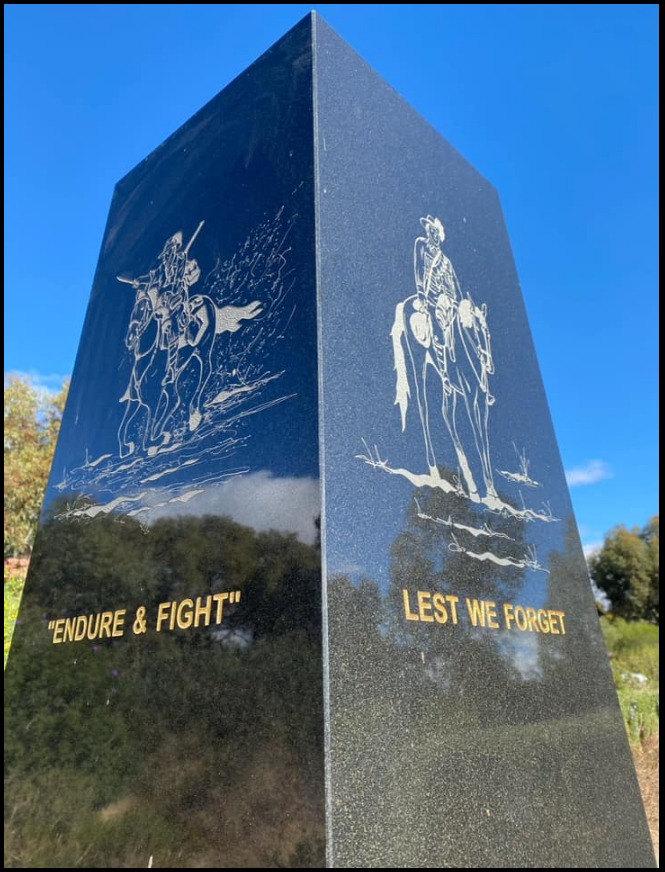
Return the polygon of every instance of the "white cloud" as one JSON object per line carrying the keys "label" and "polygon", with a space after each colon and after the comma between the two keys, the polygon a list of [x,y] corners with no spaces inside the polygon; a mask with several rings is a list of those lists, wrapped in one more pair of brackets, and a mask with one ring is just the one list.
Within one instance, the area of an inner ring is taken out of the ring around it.
{"label": "white cloud", "polygon": [[19,371],[4,372],[5,383],[9,377],[14,376],[29,381],[34,387],[48,394],[58,394],[61,390],[65,381],[71,378],[70,376],[56,373],[45,374],[34,371],[25,372]]}
{"label": "white cloud", "polygon": [[613,474],[609,466],[603,460],[592,460],[583,466],[573,468],[566,471],[566,479],[570,487],[594,484],[602,480],[612,477]]}
{"label": "white cloud", "polygon": [[611,602],[604,592],[597,587],[593,580],[591,580],[591,585],[595,601],[601,605],[605,610],[609,610],[611,606]]}
{"label": "white cloud", "polygon": [[514,630],[504,640],[504,651],[511,657],[514,666],[520,674],[523,680],[536,680],[542,677],[542,668],[540,662],[540,645],[536,634],[521,633]]}
{"label": "white cloud", "polygon": [[583,546],[584,555],[587,560],[601,549],[604,544],[602,540],[598,540],[587,543],[584,543]]}
{"label": "white cloud", "polygon": [[150,511],[149,517],[151,522],[160,517],[184,515],[202,516],[208,514],[229,516],[235,521],[259,531],[275,530],[286,533],[295,533],[300,541],[311,545],[316,541],[317,531],[315,521],[321,512],[319,480],[311,477],[275,477],[267,470],[234,477],[226,482],[210,485],[201,493],[184,502],[173,502]]}
{"label": "white cloud", "polygon": [[358,576],[366,574],[362,566],[353,562],[344,560],[340,560],[339,562],[332,563],[328,563],[327,568],[327,572],[330,577],[339,575]]}
{"label": "white cloud", "polygon": [[[590,576],[590,582],[595,601],[601,605],[607,611],[610,607],[610,601],[604,592],[597,587],[593,579]],[[585,558],[588,562],[591,557],[602,549],[605,541],[599,540],[583,543],[583,550]]]}

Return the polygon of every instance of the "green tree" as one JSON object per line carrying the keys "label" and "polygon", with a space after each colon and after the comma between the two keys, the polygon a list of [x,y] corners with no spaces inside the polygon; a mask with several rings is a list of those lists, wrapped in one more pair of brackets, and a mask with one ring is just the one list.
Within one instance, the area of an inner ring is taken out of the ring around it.
{"label": "green tree", "polygon": [[628,620],[646,620],[654,624],[659,624],[659,518],[655,515],[643,529],[635,528],[629,530],[624,526],[617,527],[608,535],[601,550],[590,558],[589,567],[593,582],[608,596],[613,613]]}
{"label": "green tree", "polygon": [[5,378],[4,393],[4,556],[25,556],[30,552],[43,497],[49,474],[67,392],[67,384],[55,396],[39,389],[27,378],[11,375]]}

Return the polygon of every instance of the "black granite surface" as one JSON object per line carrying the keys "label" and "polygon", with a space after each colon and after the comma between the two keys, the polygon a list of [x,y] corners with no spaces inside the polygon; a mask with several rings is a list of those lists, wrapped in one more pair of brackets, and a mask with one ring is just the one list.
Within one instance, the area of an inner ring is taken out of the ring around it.
{"label": "black granite surface", "polygon": [[317,16],[307,17],[116,186],[8,668],[5,695],[6,867],[551,867],[652,867],[652,850],[498,198],[484,179],[386,85]]}
{"label": "black granite surface", "polygon": [[311,27],[305,20],[118,184],[114,195],[7,673],[5,704],[6,867],[252,867],[325,865],[321,624]]}
{"label": "black granite surface", "polygon": [[331,865],[342,867],[638,867],[654,865],[650,840],[498,198],[494,188],[320,20],[316,22],[317,195],[322,388],[322,455],[328,701],[328,848]]}

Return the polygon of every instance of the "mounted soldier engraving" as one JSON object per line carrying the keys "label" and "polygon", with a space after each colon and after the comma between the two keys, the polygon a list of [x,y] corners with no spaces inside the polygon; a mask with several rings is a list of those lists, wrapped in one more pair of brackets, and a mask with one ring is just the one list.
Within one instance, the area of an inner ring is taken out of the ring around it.
{"label": "mounted soldier engraving", "polygon": [[[201,279],[201,271],[196,260],[187,255],[205,222],[201,221],[187,245],[182,249],[182,232],[178,232],[167,240],[159,257],[158,267],[140,278],[132,279],[117,277],[119,281],[129,284],[137,291],[136,302],[127,333],[126,344],[136,357],[127,390],[120,401],[128,403],[119,434],[121,457],[135,452],[137,446],[129,437],[137,415],[142,410],[147,419],[142,428],[143,444],[149,455],[156,454],[160,447],[169,445],[173,437],[171,426],[175,413],[182,404],[178,384],[187,380],[188,370],[193,369],[190,379],[187,426],[190,431],[196,430],[203,420],[202,401],[213,367],[213,347],[216,335],[225,331],[234,332],[240,329],[242,321],[254,318],[261,313],[260,300],[241,307],[232,306],[218,307],[209,296],[201,294],[191,295],[189,289]],[[156,377],[160,386],[156,409],[152,409],[142,390],[145,381]]]}

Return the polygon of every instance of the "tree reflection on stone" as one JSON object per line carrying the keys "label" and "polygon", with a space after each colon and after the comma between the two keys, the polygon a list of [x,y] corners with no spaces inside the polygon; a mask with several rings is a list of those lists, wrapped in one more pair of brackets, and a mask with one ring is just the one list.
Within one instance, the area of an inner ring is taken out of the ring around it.
{"label": "tree reflection on stone", "polygon": [[[41,529],[33,557],[30,586],[11,656],[12,677],[6,696],[7,866],[146,866],[151,855],[156,866],[324,866],[320,554],[318,548],[302,544],[293,536],[273,532],[257,533],[224,517],[163,519],[147,530],[128,517],[100,516],[96,518],[47,521]],[[159,602],[203,595],[233,588],[242,591],[241,604],[230,608],[222,626],[138,635],[128,632],[120,639],[53,645],[46,627],[50,618],[111,608],[144,606],[153,615]]]}
{"label": "tree reflection on stone", "polygon": [[[379,838],[385,856],[409,855],[411,866],[427,865],[432,839],[441,839],[448,864],[463,867],[483,866],[490,854],[500,866],[502,857],[521,855],[525,830],[540,833],[537,854],[545,867],[564,858],[572,866],[580,864],[580,844],[567,840],[566,833],[583,828],[592,833],[599,825],[588,793],[598,782],[594,772],[597,747],[611,760],[624,752],[623,737],[616,731],[616,714],[598,677],[598,662],[602,662],[597,633],[588,616],[588,580],[580,570],[579,545],[573,519],[568,519],[562,550],[548,552],[549,573],[480,563],[448,548],[449,530],[422,517],[453,517],[473,524],[474,507],[460,505],[457,496],[422,488],[404,510],[405,525],[392,544],[389,587],[383,591],[376,580],[337,576],[328,586],[329,625],[332,795],[349,852],[336,858],[339,865],[369,866]],[[544,608],[556,608],[565,588],[571,631],[566,637],[470,626],[464,603],[466,596],[501,602],[527,602],[534,596]],[[403,589],[460,595],[458,624],[405,620]],[[510,536],[510,547],[528,541],[528,522],[514,517],[493,519],[493,528]],[[476,813],[479,779],[485,796],[492,797],[482,824],[483,838],[468,839],[468,818]],[[609,866],[618,843],[606,839],[602,848]],[[626,822],[615,821],[616,839],[626,838]],[[361,834],[352,824],[361,815],[368,824]],[[492,547],[502,548],[500,536]]]}

